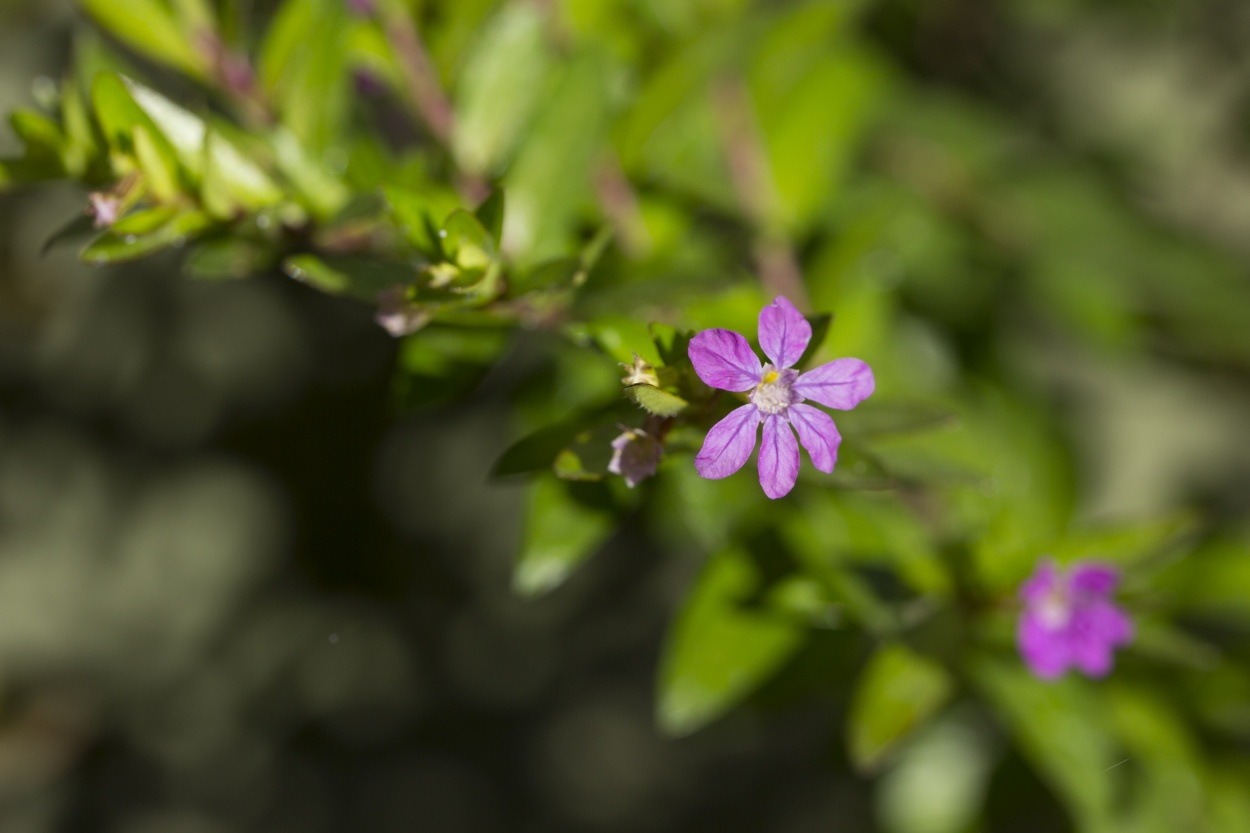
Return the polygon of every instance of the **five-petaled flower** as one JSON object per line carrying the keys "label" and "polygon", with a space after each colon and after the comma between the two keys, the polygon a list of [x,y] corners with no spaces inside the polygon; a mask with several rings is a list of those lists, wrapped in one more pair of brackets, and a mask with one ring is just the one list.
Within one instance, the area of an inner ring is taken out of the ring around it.
{"label": "five-petaled flower", "polygon": [[1131,619],[1109,599],[1119,581],[1119,572],[1112,566],[1090,562],[1075,564],[1066,573],[1049,560],[1042,563],[1019,591],[1025,607],[1018,624],[1017,639],[1020,653],[1034,674],[1042,679],[1054,679],[1063,675],[1069,667],[1074,667],[1092,677],[1103,677],[1111,670],[1113,649],[1131,642],[1133,635]]}
{"label": "five-petaled flower", "polygon": [[699,377],[712,388],[741,393],[750,391],[748,403],[736,409],[711,428],[695,461],[697,472],[705,478],[720,479],[735,473],[745,464],[755,447],[757,426],[763,422],[763,437],[758,458],[760,484],[768,498],[781,498],[794,487],[801,459],[792,426],[816,469],[827,473],[833,470],[841,437],[830,415],[804,402],[809,399],[827,407],[846,410],[856,406],[874,391],[874,376],[867,364],[855,358],[839,359],[801,373],[793,367],[806,350],[812,334],[811,325],[785,297],[778,297],[760,312],[758,333],[761,347],[770,362],[763,365],[742,335],[725,329],[708,329],[697,334],[690,342],[688,354]]}

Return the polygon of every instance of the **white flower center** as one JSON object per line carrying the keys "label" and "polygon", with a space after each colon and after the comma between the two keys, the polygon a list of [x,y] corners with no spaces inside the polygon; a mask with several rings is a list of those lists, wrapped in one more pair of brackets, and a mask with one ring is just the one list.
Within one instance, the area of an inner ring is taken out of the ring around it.
{"label": "white flower center", "polygon": [[1067,594],[1062,588],[1056,588],[1047,593],[1041,600],[1036,609],[1037,614],[1043,626],[1049,630],[1054,631],[1060,630],[1067,626],[1071,618],[1072,606]]}
{"label": "white flower center", "polygon": [[750,396],[750,400],[762,413],[770,415],[783,413],[792,405],[801,401],[801,397],[791,389],[799,374],[793,369],[778,370],[770,364],[765,363],[760,382]]}

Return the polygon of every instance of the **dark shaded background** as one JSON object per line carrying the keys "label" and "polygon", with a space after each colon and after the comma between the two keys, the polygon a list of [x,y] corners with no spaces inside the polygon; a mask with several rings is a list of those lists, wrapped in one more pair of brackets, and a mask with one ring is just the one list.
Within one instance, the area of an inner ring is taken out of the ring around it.
{"label": "dark shaded background", "polygon": [[[849,772],[843,751],[840,692],[819,684],[832,666],[856,667],[869,645],[853,633],[825,632],[748,709],[687,740],[663,741],[652,728],[653,687],[663,627],[698,563],[626,528],[566,588],[539,602],[516,599],[508,587],[520,513],[517,489],[487,484],[487,469],[512,435],[503,410],[534,361],[530,337],[518,338],[504,364],[463,403],[395,416],[390,390],[396,347],[363,306],[322,296],[277,274],[225,285],[187,282],[169,257],[122,269],[88,270],[66,250],[40,255],[41,242],[83,203],[69,187],[0,196],[0,831],[471,833],[477,831],[854,831],[875,829],[872,786]],[[1247,166],[1250,7],[1235,2],[890,1],[871,12],[865,35],[923,95],[960,90],[1098,176],[1111,203],[1243,264],[1250,255],[1250,170]],[[1237,520],[1250,508],[1249,365],[1215,360],[1178,339],[1151,346],[1151,358],[1069,368],[1070,398],[1059,404],[1092,512],[1147,512],[1183,498]],[[0,106],[29,101],[31,84],[62,70],[73,14],[68,2],[0,4]],[[907,304],[944,323],[971,373],[986,362],[989,334],[1033,303],[1008,277],[979,288],[974,274],[955,309],[920,279],[906,287]],[[1024,762],[1007,753],[992,778],[983,829],[1016,833],[1065,830],[1068,820]],[[1001,277],[1022,266],[998,254],[981,265]],[[1066,208],[1080,224],[1084,191]],[[868,153],[888,170],[889,146]]]}

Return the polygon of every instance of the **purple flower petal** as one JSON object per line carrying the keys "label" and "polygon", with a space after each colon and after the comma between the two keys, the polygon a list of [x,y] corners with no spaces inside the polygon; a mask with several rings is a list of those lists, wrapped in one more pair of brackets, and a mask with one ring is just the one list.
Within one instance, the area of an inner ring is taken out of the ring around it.
{"label": "purple flower petal", "polygon": [[851,409],[872,394],[875,384],[873,373],[867,364],[857,359],[847,358],[833,361],[802,373],[793,388],[802,396],[828,407],[844,410]]}
{"label": "purple flower petal", "polygon": [[797,404],[792,406],[787,410],[790,421],[797,431],[799,440],[808,453],[815,468],[826,473],[832,472],[836,463],[837,451],[841,438],[833,420],[827,413],[809,405]]}
{"label": "purple flower petal", "polygon": [[1051,591],[1060,577],[1058,570],[1054,562],[1050,560],[1045,560],[1037,567],[1034,573],[1020,588],[1020,596],[1022,600],[1031,605],[1040,604]]}
{"label": "purple flower petal", "polygon": [[1061,632],[1050,630],[1038,616],[1030,612],[1026,612],[1019,621],[1017,640],[1020,653],[1034,674],[1043,679],[1055,679],[1063,675],[1071,662],[1069,644]]}
{"label": "purple flower petal", "polygon": [[688,349],[688,354],[699,377],[711,387],[734,392],[744,392],[756,386],[760,381],[763,367],[743,335],[728,330],[716,328],[702,331],[691,340]]}
{"label": "purple flower petal", "polygon": [[774,366],[780,369],[791,367],[801,358],[812,336],[811,325],[793,305],[783,296],[778,296],[771,304],[764,307],[759,316],[758,334],[761,347]]}
{"label": "purple flower petal", "polygon": [[793,432],[785,418],[779,414],[768,415],[764,423],[763,434],[758,461],[759,478],[764,492],[771,500],[782,497],[791,491],[797,479],[800,463],[799,447]]}
{"label": "purple flower petal", "polygon": [[1119,571],[1109,564],[1076,564],[1069,570],[1069,585],[1074,591],[1106,596],[1113,592],[1119,581]]}
{"label": "purple flower petal", "polygon": [[696,469],[701,476],[708,479],[720,479],[732,475],[746,463],[755,447],[756,429],[760,419],[756,406],[748,404],[736,409],[720,421],[709,431],[695,460]]}

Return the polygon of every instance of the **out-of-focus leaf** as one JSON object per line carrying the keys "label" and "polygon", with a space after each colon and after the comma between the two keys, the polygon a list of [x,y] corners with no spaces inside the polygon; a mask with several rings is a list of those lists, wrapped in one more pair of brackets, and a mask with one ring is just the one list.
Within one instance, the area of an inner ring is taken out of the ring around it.
{"label": "out-of-focus leaf", "polygon": [[1197,739],[1191,735],[1180,716],[1166,701],[1150,692],[1123,685],[1110,685],[1105,690],[1111,725],[1140,776],[1130,822],[1124,829],[1165,832],[1189,827],[1204,814],[1203,765]]}
{"label": "out-of-focus leaf", "polygon": [[197,78],[207,78],[209,67],[208,57],[186,34],[167,6],[157,0],[83,0],[83,6],[103,27],[118,38],[146,56],[179,69]]}
{"label": "out-of-focus leaf", "polygon": [[17,110],[10,114],[9,122],[14,132],[25,145],[28,153],[40,154],[55,158],[60,158],[66,141],[60,127],[51,119],[41,113],[30,110]]}
{"label": "out-of-focus leaf", "polygon": [[140,235],[125,235],[110,231],[90,243],[80,255],[83,260],[94,265],[107,265],[128,262],[145,257],[166,249],[179,247],[211,226],[212,219],[200,211],[183,212],[162,226],[146,234]]}
{"label": "out-of-focus leaf", "polygon": [[416,278],[415,270],[406,266],[376,260],[343,256],[334,257],[305,254],[288,257],[283,264],[284,271],[291,277],[327,293],[347,295],[372,303],[376,302],[380,293],[393,287],[411,284]]}
{"label": "out-of-focus leaf", "polygon": [[477,217],[462,209],[458,209],[450,214],[444,222],[440,234],[446,256],[464,269],[485,268],[495,260],[495,244],[490,234]]}
{"label": "out-of-focus leaf", "polygon": [[84,214],[74,218],[47,239],[41,249],[41,254],[46,254],[56,248],[68,244],[74,244],[99,234],[99,230],[96,226],[93,218]]}
{"label": "out-of-focus leaf", "polygon": [[136,210],[122,217],[113,224],[111,229],[115,234],[123,236],[142,236],[152,234],[178,218],[179,210],[171,207],[155,207]]}
{"label": "out-of-focus leaf", "polygon": [[900,760],[884,775],[877,793],[877,813],[885,829],[891,833],[960,833],[973,829],[988,785],[994,754],[989,734],[972,717],[955,710],[948,712],[920,732],[900,753]]}
{"label": "out-of-focus leaf", "polygon": [[1007,725],[1023,753],[1067,807],[1081,830],[1097,831],[1110,829],[1117,780],[1122,774],[1114,766],[1122,760],[1102,713],[1085,682],[1070,676],[1059,681],[1045,682],[1033,679],[1024,668],[986,659],[973,665],[973,679]]}
{"label": "out-of-focus leaf", "polygon": [[473,213],[476,218],[490,235],[492,240],[497,248],[502,236],[505,213],[505,195],[503,189],[495,189],[477,208]]}
{"label": "out-of-focus leaf", "polygon": [[142,125],[135,125],[131,134],[134,152],[139,168],[144,174],[146,184],[151,194],[158,202],[171,203],[177,200],[181,192],[178,169],[170,164],[150,131]]}
{"label": "out-of-focus leaf", "polygon": [[560,453],[576,440],[578,435],[602,423],[614,424],[619,419],[628,416],[619,403],[610,402],[589,409],[556,424],[545,427],[519,439],[505,450],[492,469],[492,476],[501,477],[538,471],[551,467]]}
{"label": "out-of-focus leaf", "polygon": [[285,194],[260,167],[249,159],[226,136],[211,130],[205,137],[205,166],[203,171],[202,198],[206,209],[216,216],[228,219],[275,205],[283,200]]}
{"label": "out-of-focus leaf", "polygon": [[686,735],[715,720],[735,706],[782,666],[800,645],[804,630],[785,616],[744,607],[741,603],[759,591],[760,576],[748,555],[735,547],[716,554],[706,565],[666,639],[659,681],[657,720],[662,730],[671,735]]}
{"label": "out-of-focus leaf", "polygon": [[346,115],[347,89],[346,57],[350,31],[346,5],[342,0],[287,0],[275,18],[262,44],[258,72],[262,86],[276,104],[283,124],[290,129],[310,153],[317,155],[325,152],[337,137]]}
{"label": "out-of-focus leaf", "polygon": [[183,265],[183,272],[191,278],[208,281],[230,280],[253,276],[272,267],[276,260],[276,254],[259,245],[248,241],[226,237],[221,239],[200,242],[192,249]]}
{"label": "out-of-focus leaf", "polygon": [[1083,559],[1109,560],[1123,564],[1144,561],[1178,547],[1198,529],[1197,519],[1191,512],[1175,512],[1162,517],[1134,524],[1109,526],[1070,532],[1061,540],[1047,548],[1047,552],[1061,562]]}
{"label": "out-of-focus leaf", "polygon": [[401,233],[416,249],[430,257],[441,257],[443,250],[439,221],[435,218],[446,215],[438,213],[445,207],[444,203],[431,195],[418,193],[400,186],[383,186],[382,191],[395,223]]}
{"label": "out-of-focus leaf", "polygon": [[274,132],[271,142],[274,150],[275,160],[279,170],[295,189],[303,203],[317,219],[324,221],[333,217],[345,207],[351,194],[343,183],[308,154],[289,130],[280,129]]}
{"label": "out-of-focus leaf", "polygon": [[807,347],[795,366],[801,369],[809,368],[817,352],[821,349],[828,334],[833,318],[832,314],[822,313],[823,314],[805,316],[812,328],[812,336]]}
{"label": "out-of-focus leaf", "polygon": [[879,649],[863,672],[857,684],[849,715],[848,740],[851,760],[862,771],[875,771],[885,762],[901,742],[945,705],[953,690],[952,680],[942,666],[917,654],[901,644],[890,644]]}
{"label": "out-of-focus leaf", "polygon": [[124,80],[128,93],[136,104],[150,119],[177,152],[180,163],[188,170],[198,174],[203,166],[202,160],[207,129],[204,120],[153,90],[128,78]]}
{"label": "out-of-focus leaf", "polygon": [[680,331],[668,325],[653,323],[649,327],[660,361],[664,366],[673,367],[689,364],[688,349],[693,333]]}
{"label": "out-of-focus leaf", "polygon": [[670,417],[678,415],[690,404],[679,396],[663,389],[649,384],[636,384],[623,388],[626,394],[649,413],[659,416]]}
{"label": "out-of-focus leaf", "polygon": [[[176,146],[146,110],[140,106],[132,95],[133,89],[118,75],[107,73],[97,76],[92,88],[92,100],[95,114],[107,141],[114,152],[131,156],[160,198],[169,201],[176,197],[186,183],[184,174],[189,171],[197,173],[202,169],[203,133],[196,139],[188,134],[185,122],[176,116],[171,120],[182,146]],[[148,104],[158,99],[153,95]],[[181,111],[170,103],[169,108]],[[157,106],[158,111],[169,114]]]}
{"label": "out-of-focus leaf", "polygon": [[546,45],[542,11],[528,4],[511,4],[505,6],[481,32],[478,41],[468,56],[456,96],[457,120],[452,143],[458,161],[469,171],[483,173],[495,172],[506,162],[522,135],[522,131],[543,94],[550,61]]}
{"label": "out-of-focus leaf", "polygon": [[567,484],[548,476],[539,479],[530,488],[523,545],[513,574],[513,586],[520,593],[530,596],[542,595],[562,584],[572,572],[605,541],[612,529],[611,516],[603,510],[589,506],[575,497],[581,484]]}
{"label": "out-of-focus leaf", "polygon": [[609,103],[608,70],[604,57],[588,51],[571,60],[559,73],[559,83],[543,104],[514,163],[504,178],[510,206],[504,223],[504,248],[530,263],[564,253],[574,232],[574,220],[583,203],[591,198],[592,170],[605,138]]}

